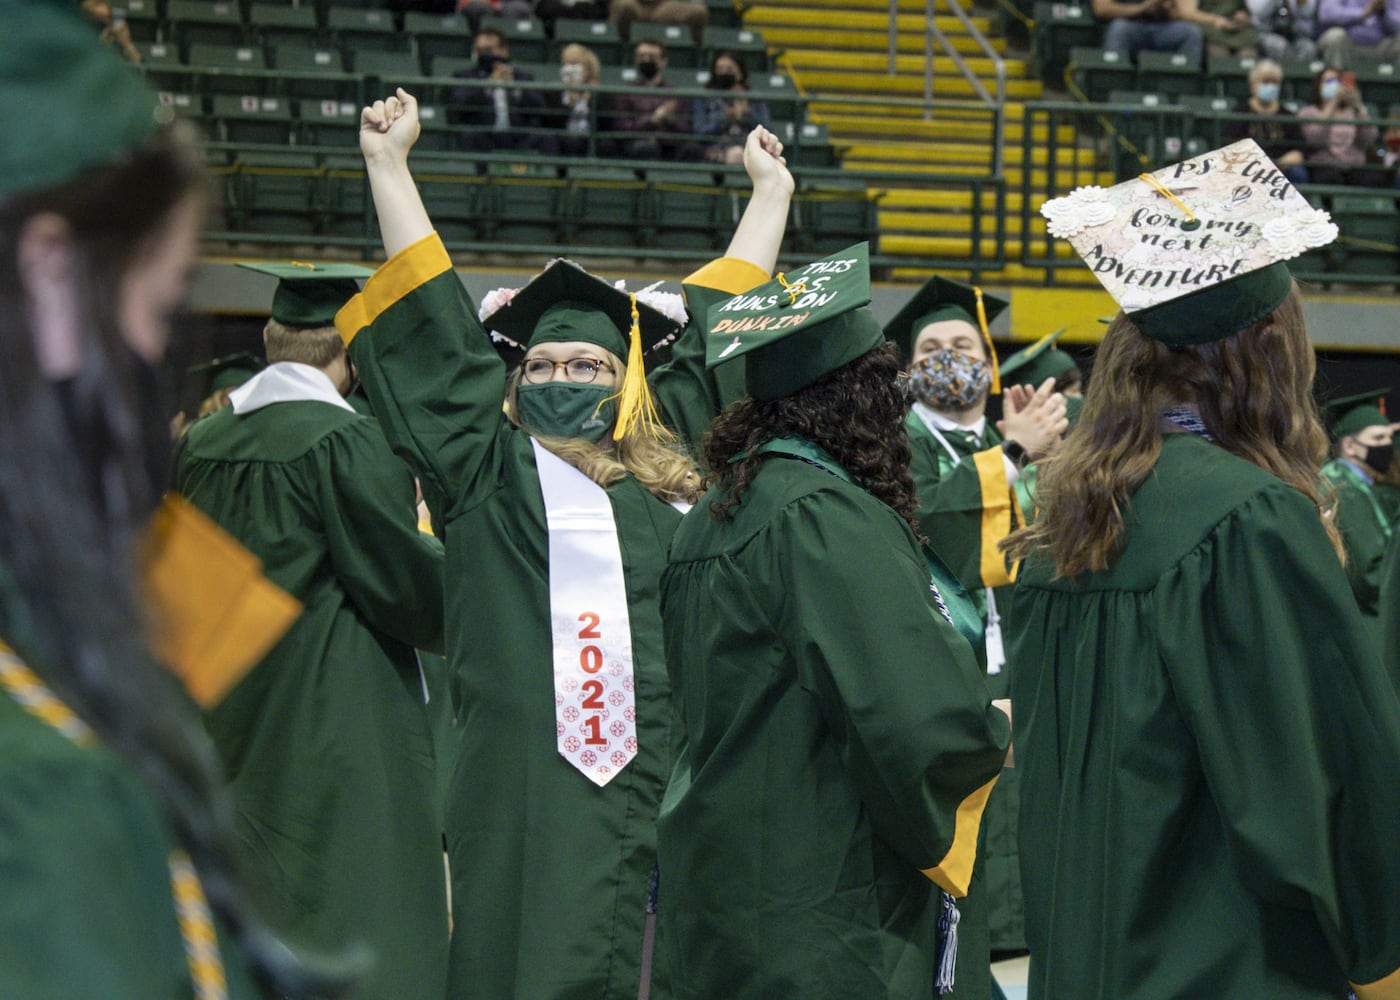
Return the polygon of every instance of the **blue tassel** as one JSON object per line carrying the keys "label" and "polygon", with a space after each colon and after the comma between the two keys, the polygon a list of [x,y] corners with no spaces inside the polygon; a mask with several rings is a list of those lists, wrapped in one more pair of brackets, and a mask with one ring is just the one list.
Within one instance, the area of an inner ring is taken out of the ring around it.
{"label": "blue tassel", "polygon": [[941,892],[942,911],[938,924],[939,931],[938,956],[935,980],[935,993],[940,996],[950,994],[954,988],[955,970],[957,957],[959,912],[954,898],[946,892]]}

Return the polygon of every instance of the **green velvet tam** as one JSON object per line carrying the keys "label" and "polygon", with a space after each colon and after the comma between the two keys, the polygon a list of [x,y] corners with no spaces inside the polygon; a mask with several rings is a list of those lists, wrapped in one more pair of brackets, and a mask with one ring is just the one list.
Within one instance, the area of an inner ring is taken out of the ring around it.
{"label": "green velvet tam", "polygon": [[1292,276],[1286,264],[1280,261],[1178,298],[1127,314],[1139,330],[1147,336],[1172,346],[1189,346],[1221,340],[1251,325],[1269,314],[1285,299],[1292,286]]}
{"label": "green velvet tam", "polygon": [[1073,357],[1056,346],[1056,342],[1068,329],[1062,328],[1045,336],[1008,358],[1001,366],[1001,373],[1004,380],[1013,375],[1015,384],[1039,385],[1048,378],[1060,378],[1077,367]]}
{"label": "green velvet tam", "polygon": [[87,170],[112,163],[146,143],[169,115],[136,69],[98,40],[96,26],[80,13],[77,0],[33,0],[27,3],[5,3],[7,40],[0,48],[0,133],[6,138],[0,145],[0,198],[57,187],[74,179]]}
{"label": "green velvet tam", "polygon": [[204,387],[201,394],[205,396],[222,389],[234,389],[245,383],[265,367],[264,361],[250,352],[241,351],[190,367],[187,371],[187,375],[202,379]]}
{"label": "green velvet tam", "polygon": [[1392,420],[1382,408],[1384,397],[1391,391],[1390,386],[1332,400],[1325,404],[1325,411],[1331,431],[1338,438],[1352,436],[1372,426],[1389,426]]}
{"label": "green velvet tam", "polygon": [[[935,275],[925,283],[884,327],[886,337],[900,345],[906,358],[912,354],[918,334],[931,323],[947,320],[960,320],[968,323],[981,334],[977,316],[977,289],[973,286]],[[989,326],[1009,305],[1009,300],[983,292],[983,307]]]}
{"label": "green velvet tam", "polygon": [[332,326],[337,312],[359,292],[358,280],[370,277],[374,273],[371,269],[351,264],[315,264],[296,262],[280,263],[239,263],[241,267],[280,279],[271,301],[270,318],[286,327],[304,329]]}

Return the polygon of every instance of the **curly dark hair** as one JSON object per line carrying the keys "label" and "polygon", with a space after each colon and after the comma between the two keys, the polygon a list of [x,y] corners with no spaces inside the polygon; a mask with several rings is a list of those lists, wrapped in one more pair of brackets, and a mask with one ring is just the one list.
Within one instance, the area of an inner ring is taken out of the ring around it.
{"label": "curly dark hair", "polygon": [[[728,497],[711,502],[711,514],[718,520],[730,520],[765,458],[756,450],[769,439],[788,436],[806,439],[828,451],[858,484],[902,516],[920,540],[923,536],[915,518],[917,499],[910,470],[911,453],[904,423],[908,405],[896,382],[901,366],[898,346],[886,342],[793,394],[769,401],[745,397],[721,412],[703,441],[704,458],[711,472],[705,485],[719,485]],[[731,464],[730,457],[743,453],[747,456]]]}

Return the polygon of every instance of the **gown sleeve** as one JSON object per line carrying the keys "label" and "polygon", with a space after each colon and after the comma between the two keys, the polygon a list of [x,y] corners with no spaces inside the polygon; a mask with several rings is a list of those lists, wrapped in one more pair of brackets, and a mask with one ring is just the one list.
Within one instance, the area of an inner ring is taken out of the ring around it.
{"label": "gown sleeve", "polygon": [[475,307],[455,271],[439,237],[435,232],[397,253],[379,268],[356,297],[338,312],[336,323],[389,444],[421,476],[431,479],[433,488],[452,508],[476,491],[494,489],[500,454],[496,446],[504,420],[505,367],[477,318]]}
{"label": "gown sleeve", "polygon": [[927,567],[907,530],[890,514],[831,491],[790,504],[776,530],[784,571],[780,584],[786,597],[779,627],[796,659],[799,683],[811,693],[840,744],[842,759],[877,832],[898,854],[949,893],[961,897],[968,891],[983,809],[1002,766],[1009,737],[1009,722],[991,703],[969,644],[939,614],[932,600]]}
{"label": "gown sleeve", "polygon": [[335,576],[370,626],[414,647],[440,653],[443,649],[443,593],[444,559],[442,543],[418,529],[412,479],[391,451],[376,422],[367,419],[354,422],[327,438],[325,460],[318,466],[323,494],[329,500],[322,505],[328,547]]}
{"label": "gown sleeve", "polygon": [[1383,512],[1372,496],[1351,483],[1342,483],[1336,487],[1336,524],[1342,536],[1346,554],[1346,572],[1356,599],[1365,613],[1376,614],[1382,563],[1384,559],[1389,538]]}
{"label": "gown sleeve", "polygon": [[1246,886],[1272,903],[1312,910],[1347,978],[1351,979],[1361,1000],[1400,997],[1400,855],[1395,848],[1395,831],[1400,829],[1400,791],[1393,774],[1400,757],[1400,698],[1381,668],[1341,568],[1312,507],[1301,495],[1278,483],[1238,508],[1159,585],[1155,610],[1164,659],[1185,720],[1199,746],[1203,770]]}

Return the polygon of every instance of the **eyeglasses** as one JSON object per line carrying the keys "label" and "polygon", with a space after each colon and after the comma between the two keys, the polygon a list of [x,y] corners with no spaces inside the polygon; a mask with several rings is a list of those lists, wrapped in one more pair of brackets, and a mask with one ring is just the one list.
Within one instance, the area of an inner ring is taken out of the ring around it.
{"label": "eyeglasses", "polygon": [[522,368],[523,381],[530,384],[538,384],[551,381],[557,368],[564,367],[568,382],[587,384],[594,382],[600,370],[613,370],[611,365],[599,359],[583,358],[573,358],[566,361],[556,361],[542,357],[524,360]]}

